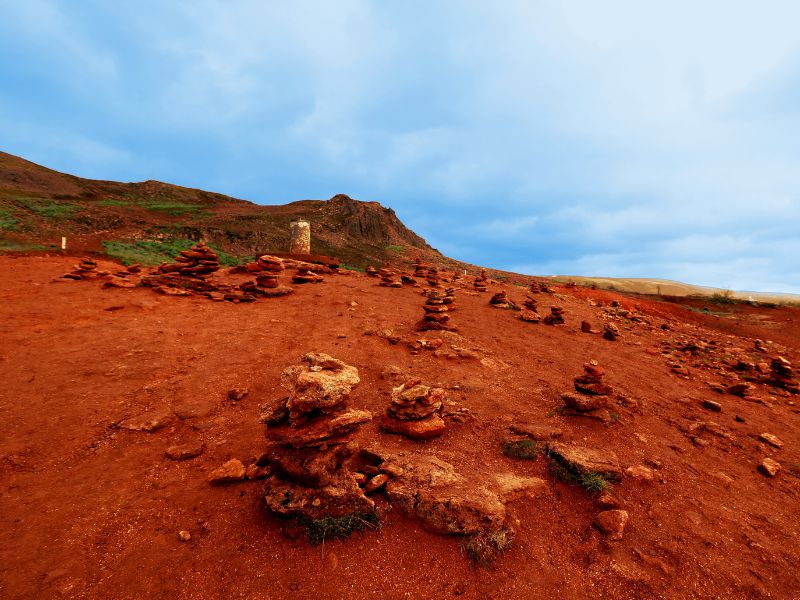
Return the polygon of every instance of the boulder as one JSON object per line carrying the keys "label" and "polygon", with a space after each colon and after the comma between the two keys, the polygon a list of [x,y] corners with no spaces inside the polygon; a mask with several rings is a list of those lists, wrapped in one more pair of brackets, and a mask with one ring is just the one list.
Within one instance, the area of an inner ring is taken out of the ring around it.
{"label": "boulder", "polygon": [[627,511],[616,509],[599,512],[593,524],[610,540],[621,540],[629,518]]}
{"label": "boulder", "polygon": [[549,456],[566,468],[580,475],[593,472],[613,480],[619,480],[622,475],[622,470],[617,457],[613,451],[588,448],[556,442],[551,442],[548,446]]}

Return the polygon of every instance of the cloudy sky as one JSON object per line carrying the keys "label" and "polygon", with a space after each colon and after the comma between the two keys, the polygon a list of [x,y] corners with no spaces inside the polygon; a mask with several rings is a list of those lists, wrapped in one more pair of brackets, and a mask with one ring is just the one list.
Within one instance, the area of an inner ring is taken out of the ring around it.
{"label": "cloudy sky", "polygon": [[0,0],[0,149],[80,176],[129,181],[155,179],[216,191],[266,204],[345,193],[392,207],[407,224],[445,254],[470,262],[528,273],[668,278],[731,289],[800,292],[800,3],[790,0],[620,1],[359,1],[277,2],[237,0]]}

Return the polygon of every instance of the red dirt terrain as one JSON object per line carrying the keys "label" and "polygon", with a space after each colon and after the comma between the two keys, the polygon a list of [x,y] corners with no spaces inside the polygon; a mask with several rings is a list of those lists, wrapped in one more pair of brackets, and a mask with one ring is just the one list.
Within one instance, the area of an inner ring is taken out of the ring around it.
{"label": "red dirt terrain", "polygon": [[[772,360],[780,356],[800,366],[800,309],[719,306],[711,310],[562,286],[535,296],[542,316],[562,306],[565,325],[521,321],[518,311],[492,307],[488,300],[499,291],[521,306],[527,289],[489,280],[487,293],[474,292],[471,279],[454,284],[457,307],[449,321],[458,332],[415,331],[426,299],[421,286],[381,287],[377,278],[350,272],[326,274],[320,284],[296,285],[292,294],[245,303],[213,302],[204,297],[155,294],[151,287],[103,288],[100,282],[60,280],[76,259],[62,256],[0,257],[0,475],[0,598],[726,598],[800,598],[800,511],[800,398],[776,384]],[[514,540],[490,565],[470,561],[466,538],[431,532],[379,489],[370,495],[379,509],[380,526],[313,546],[295,525],[264,510],[262,480],[210,486],[207,475],[234,457],[248,466],[261,455],[267,442],[259,408],[286,395],[280,374],[310,352],[323,352],[357,368],[361,382],[350,393],[349,406],[375,415],[355,433],[355,445],[407,457],[445,461],[473,481],[489,481],[501,473],[544,480],[538,494],[510,499],[507,505]],[[503,443],[525,439],[525,433],[547,431],[545,444],[579,446],[618,460],[622,475],[613,487],[614,503],[558,476],[545,452],[530,460],[504,456]],[[379,429],[393,388],[411,377],[446,390],[445,432],[432,440],[414,440]],[[573,381],[592,359],[605,371],[606,409],[582,413],[564,409],[561,393],[577,391]],[[620,540],[594,524],[612,503],[629,515]],[[177,444],[203,451],[193,458],[172,461],[164,452]],[[772,478],[758,469],[766,457],[782,466]],[[211,279],[238,283],[249,278],[222,270]],[[609,323],[620,332],[615,342],[599,335]],[[247,389],[247,395],[233,400],[228,391]],[[99,269],[116,270],[120,266],[99,260]]]}

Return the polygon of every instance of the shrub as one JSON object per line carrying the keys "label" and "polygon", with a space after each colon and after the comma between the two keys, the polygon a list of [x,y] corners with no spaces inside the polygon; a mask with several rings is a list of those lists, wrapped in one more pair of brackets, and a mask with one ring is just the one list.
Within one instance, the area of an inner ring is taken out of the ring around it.
{"label": "shrub", "polygon": [[313,544],[320,544],[330,539],[342,539],[348,537],[354,532],[368,528],[379,529],[379,520],[377,512],[372,513],[353,513],[339,517],[326,517],[319,519],[300,518],[299,522],[306,530],[309,541]]}
{"label": "shrub", "polygon": [[610,490],[612,485],[602,474],[591,471],[579,474],[571,470],[556,460],[551,458],[548,468],[552,475],[568,484],[579,485],[594,495]]}
{"label": "shrub", "polygon": [[509,458],[522,459],[536,459],[541,451],[540,445],[534,441],[525,439],[523,440],[508,441],[503,443],[502,450],[503,454]]}
{"label": "shrub", "polygon": [[514,537],[513,532],[509,529],[503,529],[493,532],[484,532],[469,538],[462,544],[462,549],[466,552],[468,557],[479,566],[486,567],[490,566],[512,543]]}
{"label": "shrub", "polygon": [[19,222],[13,215],[10,210],[4,209],[0,209],[0,229],[5,230],[11,231],[16,229]]}
{"label": "shrub", "polygon": [[61,219],[69,217],[79,210],[78,206],[64,202],[44,198],[18,197],[15,200],[17,204],[26,209],[31,211],[40,216],[52,219]]}

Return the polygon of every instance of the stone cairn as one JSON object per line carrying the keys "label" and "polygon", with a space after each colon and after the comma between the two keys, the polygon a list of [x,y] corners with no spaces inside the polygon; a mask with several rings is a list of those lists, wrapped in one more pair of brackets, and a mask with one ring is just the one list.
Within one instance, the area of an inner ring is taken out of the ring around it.
{"label": "stone cairn", "polygon": [[323,277],[313,271],[314,266],[306,263],[304,264],[298,264],[296,274],[292,277],[292,282],[296,284],[316,283],[320,283],[324,281]]}
{"label": "stone cairn", "polygon": [[507,292],[504,290],[494,294],[490,299],[489,302],[490,305],[496,308],[515,310],[521,310],[519,306],[507,297]]}
{"label": "stone cairn", "polygon": [[800,383],[795,376],[791,363],[783,357],[779,356],[772,359],[770,365],[771,371],[769,377],[769,383],[775,386],[783,389],[793,394],[800,394]]}
{"label": "stone cairn", "polygon": [[387,268],[383,268],[378,271],[378,275],[381,280],[379,285],[383,287],[400,288],[402,287],[402,281],[397,276],[395,272]]}
{"label": "stone cairn", "polygon": [[475,279],[473,283],[474,290],[478,292],[487,292],[487,277],[485,269],[482,269],[479,275]]}
{"label": "stone cairn", "polygon": [[429,286],[436,288],[441,286],[440,281],[439,271],[436,266],[429,266],[426,273],[425,278]]}
{"label": "stone cairn", "polygon": [[256,275],[255,281],[244,282],[240,285],[240,289],[254,296],[275,297],[286,295],[293,292],[292,287],[282,286],[279,283],[278,276],[285,271],[285,267],[284,262],[281,258],[269,255],[262,255],[255,261],[244,265],[245,272]]}
{"label": "stone cairn", "polygon": [[550,306],[551,313],[543,318],[543,322],[548,325],[556,325],[565,323],[564,315],[565,311],[562,307],[556,306]]}
{"label": "stone cairn", "polygon": [[201,241],[190,249],[182,252],[175,258],[175,263],[164,263],[157,268],[158,273],[163,274],[176,273],[180,275],[192,277],[202,277],[218,271],[220,267],[218,255],[210,248],[205,243]]}
{"label": "stone cairn", "polygon": [[421,259],[418,256],[413,263],[414,271],[414,277],[422,279],[426,278],[428,271],[429,265],[422,263]]}
{"label": "stone cairn", "polygon": [[95,261],[87,257],[83,257],[77,265],[73,265],[73,271],[72,271],[61,276],[61,278],[74,280],[95,279],[109,274],[98,270],[97,269],[98,265]]}
{"label": "stone cairn", "polygon": [[430,439],[441,435],[445,429],[445,423],[441,416],[445,394],[445,390],[441,388],[432,388],[421,384],[421,379],[412,379],[392,389],[391,403],[384,416],[381,425],[382,429],[388,432],[400,434],[413,439]]}
{"label": "stone cairn", "polygon": [[448,324],[450,317],[448,313],[455,309],[455,288],[447,288],[443,297],[438,290],[429,290],[426,292],[427,298],[423,308],[425,313],[422,320],[417,323],[416,328],[417,331],[434,331],[438,330],[453,331],[457,331],[456,327]]}
{"label": "stone cairn", "polygon": [[578,394],[569,392],[562,394],[565,414],[592,417],[607,422],[611,419],[607,409],[610,395],[614,392],[611,386],[603,382],[605,371],[598,365],[597,361],[593,360],[584,365],[584,374],[574,378],[574,386]]}
{"label": "stone cairn", "polygon": [[262,416],[267,425],[268,448],[255,464],[270,467],[272,474],[266,481],[264,496],[267,507],[276,514],[314,519],[343,516],[355,513],[374,513],[374,502],[366,496],[358,483],[370,485],[362,476],[357,478],[351,468],[351,457],[356,453],[352,440],[357,429],[372,418],[371,412],[346,407],[351,391],[360,381],[358,369],[323,353],[309,353],[303,357],[302,364],[289,367],[282,372],[281,383],[290,392],[288,396],[267,409]]}
{"label": "stone cairn", "polygon": [[365,273],[367,276],[374,277],[378,277],[378,272],[373,266],[369,265],[365,268]]}
{"label": "stone cairn", "polygon": [[529,294],[526,294],[526,298],[523,302],[524,309],[520,315],[520,319],[527,322],[537,323],[541,321],[541,317],[538,312],[537,300]]}

